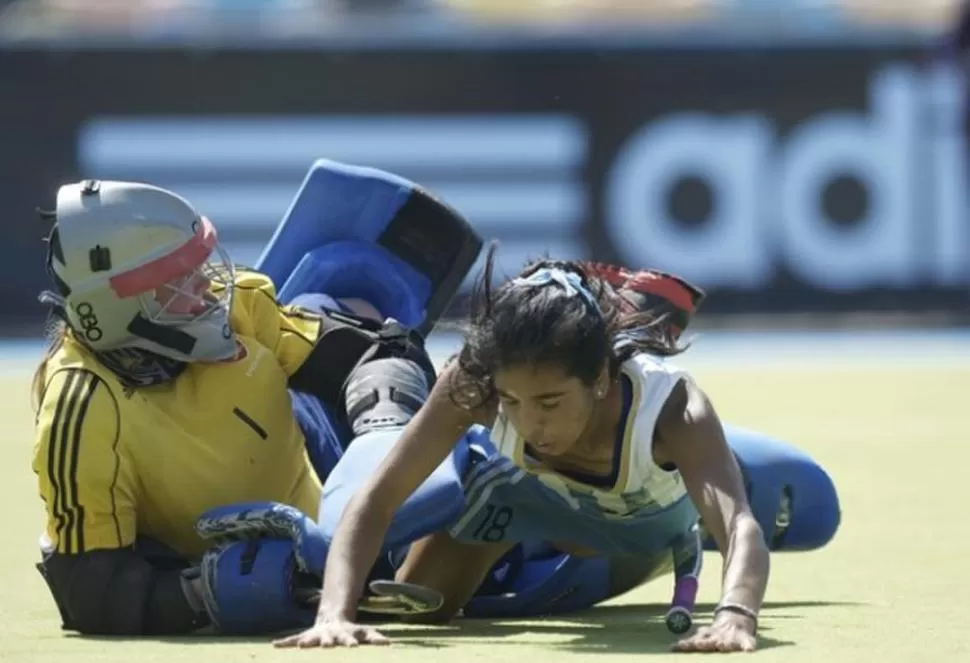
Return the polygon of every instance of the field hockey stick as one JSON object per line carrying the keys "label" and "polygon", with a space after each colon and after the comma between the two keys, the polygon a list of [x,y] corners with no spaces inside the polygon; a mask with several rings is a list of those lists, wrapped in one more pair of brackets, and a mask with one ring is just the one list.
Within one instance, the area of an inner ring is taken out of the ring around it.
{"label": "field hockey stick", "polygon": [[[399,615],[409,615],[431,613],[441,609],[445,598],[438,592],[430,588],[415,584],[385,580],[375,580],[368,584],[372,595],[363,597],[358,604],[358,610],[370,614]],[[298,587],[294,594],[297,601],[306,605],[318,604],[320,591],[318,586],[315,587]]]}
{"label": "field hockey stick", "polygon": [[694,531],[683,543],[673,548],[675,581],[671,605],[665,616],[665,623],[669,631],[678,635],[688,632],[692,627],[701,570],[703,563],[703,551],[699,532],[696,527]]}

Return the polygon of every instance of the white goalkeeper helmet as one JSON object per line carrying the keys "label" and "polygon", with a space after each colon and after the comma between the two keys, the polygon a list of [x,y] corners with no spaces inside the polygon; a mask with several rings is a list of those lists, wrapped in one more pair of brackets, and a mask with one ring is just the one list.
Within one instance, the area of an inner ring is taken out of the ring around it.
{"label": "white goalkeeper helmet", "polygon": [[167,190],[143,183],[88,180],[59,187],[48,255],[48,270],[60,293],[64,316],[77,337],[96,353],[136,347],[176,361],[216,361],[234,357],[237,343],[229,319],[234,280],[233,265],[219,245],[215,227],[183,198]]}

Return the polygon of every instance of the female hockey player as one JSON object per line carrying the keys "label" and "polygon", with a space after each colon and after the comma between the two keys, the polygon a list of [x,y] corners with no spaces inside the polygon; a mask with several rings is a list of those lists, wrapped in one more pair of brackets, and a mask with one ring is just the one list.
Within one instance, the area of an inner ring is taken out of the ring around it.
{"label": "female hockey player", "polygon": [[663,360],[680,352],[670,325],[620,300],[602,270],[573,262],[542,260],[527,266],[519,276],[491,289],[491,251],[462,349],[438,380],[427,402],[405,427],[401,439],[345,509],[330,550],[315,626],[275,643],[280,647],[309,647],[388,642],[375,628],[355,623],[356,602],[396,509],[433,471],[476,423],[490,428],[490,439],[478,437],[471,448],[481,454],[477,466],[464,478],[465,512],[452,528],[415,543],[397,578],[439,591],[446,600],[436,619],[449,619],[466,604],[493,564],[517,542],[531,537],[559,541],[610,554],[651,554],[694,526],[699,515],[716,540],[724,559],[722,596],[712,623],[676,643],[677,651],[749,651],[755,649],[757,620],[769,574],[769,556],[762,531],[749,506],[741,473],[712,404],[688,373]]}

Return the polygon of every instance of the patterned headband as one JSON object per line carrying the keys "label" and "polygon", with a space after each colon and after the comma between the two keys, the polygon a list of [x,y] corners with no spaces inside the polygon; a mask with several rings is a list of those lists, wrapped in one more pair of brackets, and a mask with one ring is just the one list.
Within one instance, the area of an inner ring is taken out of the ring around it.
{"label": "patterned headband", "polygon": [[538,270],[529,276],[516,278],[512,282],[513,286],[539,287],[555,283],[563,288],[567,296],[578,296],[582,298],[587,307],[593,314],[602,319],[603,315],[597,300],[591,291],[585,287],[580,276],[574,272],[555,268],[544,268]]}

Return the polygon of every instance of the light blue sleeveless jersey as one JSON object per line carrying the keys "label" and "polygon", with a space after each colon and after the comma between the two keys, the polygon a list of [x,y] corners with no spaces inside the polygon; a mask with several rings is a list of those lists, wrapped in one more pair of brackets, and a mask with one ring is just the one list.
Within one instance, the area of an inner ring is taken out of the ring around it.
{"label": "light blue sleeveless jersey", "polygon": [[474,461],[464,478],[465,502],[463,514],[449,532],[458,540],[482,542],[542,540],[566,541],[607,554],[651,555],[660,552],[688,534],[699,518],[678,471],[668,471],[654,464],[652,450],[655,425],[663,405],[677,382],[687,373],[655,357],[639,353],[621,366],[621,380],[624,390],[624,425],[616,440],[612,474],[608,477],[586,477],[549,470],[531,457],[528,442],[521,437],[501,410],[488,439],[481,437],[472,444]]}

